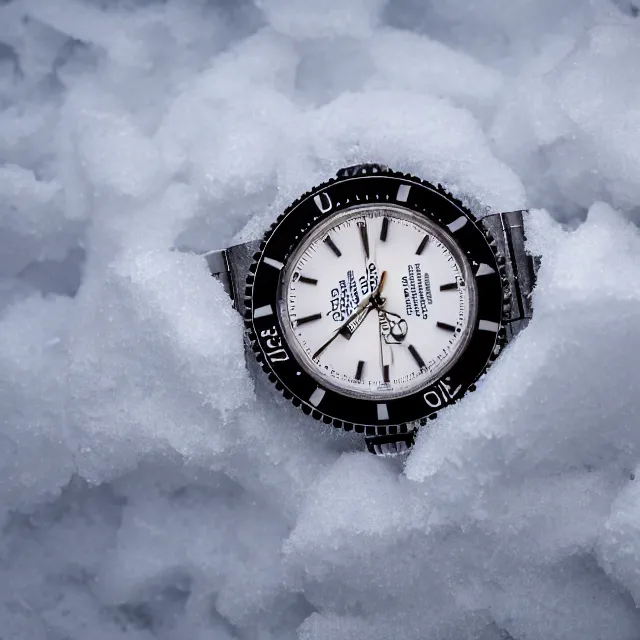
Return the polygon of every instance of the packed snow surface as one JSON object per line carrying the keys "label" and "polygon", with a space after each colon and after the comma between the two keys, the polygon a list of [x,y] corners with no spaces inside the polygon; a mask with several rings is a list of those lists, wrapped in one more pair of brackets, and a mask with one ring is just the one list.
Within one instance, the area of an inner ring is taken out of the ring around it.
{"label": "packed snow surface", "polygon": [[[640,639],[640,273],[640,17],[629,0],[234,0],[1,0],[0,10],[0,635],[7,640],[631,640]],[[404,463],[364,454],[362,440],[313,422],[275,396],[262,376],[254,381],[245,364],[241,323],[220,285],[208,275],[201,252],[258,237],[291,200],[341,167],[371,160],[438,182],[487,211],[530,207],[530,249],[542,256],[533,320],[464,402],[448,410],[420,434],[415,450]]]}

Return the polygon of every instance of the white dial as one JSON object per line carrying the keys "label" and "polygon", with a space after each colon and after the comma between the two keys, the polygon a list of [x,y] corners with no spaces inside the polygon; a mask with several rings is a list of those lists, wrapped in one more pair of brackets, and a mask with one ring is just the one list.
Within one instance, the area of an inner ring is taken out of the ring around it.
{"label": "white dial", "polygon": [[476,316],[476,286],[469,264],[450,233],[423,216],[396,205],[355,207],[329,218],[304,238],[289,260],[283,273],[279,312],[287,340],[302,367],[322,384],[347,395],[377,399],[405,396],[427,386],[452,366],[467,344]]}

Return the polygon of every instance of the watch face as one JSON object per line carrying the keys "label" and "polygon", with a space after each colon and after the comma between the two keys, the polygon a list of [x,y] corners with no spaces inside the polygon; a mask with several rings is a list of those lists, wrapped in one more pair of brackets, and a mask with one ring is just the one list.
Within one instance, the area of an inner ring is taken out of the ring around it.
{"label": "watch face", "polygon": [[377,399],[401,397],[424,387],[448,370],[468,343],[476,313],[476,289],[469,263],[451,235],[425,217],[394,205],[366,205],[351,208],[326,220],[306,236],[292,254],[283,273],[278,310],[285,337],[300,364],[330,388],[350,396]]}
{"label": "watch face", "polygon": [[491,240],[467,209],[443,190],[413,177],[385,170],[374,173],[355,173],[317,187],[290,207],[266,235],[247,280],[246,320],[254,351],[276,386],[303,410],[338,426],[374,434],[399,433],[460,398],[484,371],[500,349],[504,286]]}

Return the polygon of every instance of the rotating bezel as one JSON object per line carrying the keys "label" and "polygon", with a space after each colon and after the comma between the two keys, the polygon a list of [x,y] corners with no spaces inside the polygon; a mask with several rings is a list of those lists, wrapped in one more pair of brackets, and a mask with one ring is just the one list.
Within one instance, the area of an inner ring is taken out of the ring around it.
{"label": "rotating bezel", "polygon": [[[374,435],[403,433],[460,399],[485,371],[501,347],[504,335],[503,328],[504,283],[495,249],[481,224],[476,221],[470,211],[443,189],[408,175],[385,170],[377,173],[344,176],[318,186],[295,202],[282,214],[265,235],[247,278],[245,319],[254,352],[270,379],[283,394],[304,411],[334,426]],[[366,204],[399,206],[426,217],[451,235],[468,261],[475,276],[477,295],[477,313],[474,327],[465,349],[448,370],[425,387],[401,397],[382,400],[352,397],[325,385],[300,365],[287,341],[278,310],[282,274],[289,258],[303,239],[316,225],[352,207]]]}

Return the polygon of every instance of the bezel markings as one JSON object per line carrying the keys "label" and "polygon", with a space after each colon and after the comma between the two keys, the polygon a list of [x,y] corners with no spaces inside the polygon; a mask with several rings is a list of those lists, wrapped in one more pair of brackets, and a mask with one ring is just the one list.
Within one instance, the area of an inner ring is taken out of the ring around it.
{"label": "bezel markings", "polygon": [[[248,292],[246,322],[254,351],[271,381],[307,413],[334,425],[358,432],[373,430],[377,433],[404,433],[411,424],[424,423],[427,417],[458,400],[486,370],[495,356],[497,344],[504,343],[504,330],[497,332],[478,330],[477,319],[502,325],[503,301],[505,286],[495,252],[484,229],[461,203],[442,189],[408,175],[387,171],[374,174],[351,176],[331,180],[317,187],[292,204],[278,219],[266,234],[247,281]],[[263,255],[286,264],[288,257],[306,234],[325,219],[358,203],[395,201],[400,184],[411,184],[407,199],[402,206],[426,216],[445,228],[455,222],[455,239],[474,270],[478,264],[490,265],[494,272],[484,274],[475,281],[478,293],[476,327],[465,350],[453,365],[437,380],[423,389],[403,397],[390,399],[385,402],[393,424],[379,418],[378,401],[346,396],[332,390],[326,390],[320,411],[310,404],[309,399],[321,383],[297,364],[290,349],[282,338],[283,332],[279,315],[254,318],[251,310],[269,305],[278,306],[281,270],[263,266]],[[314,199],[323,192],[322,201],[336,203],[325,211],[320,211]],[[280,344],[278,357],[273,357],[274,332]],[[468,220],[460,226],[460,216]]]}

